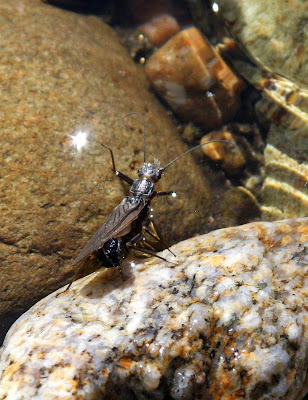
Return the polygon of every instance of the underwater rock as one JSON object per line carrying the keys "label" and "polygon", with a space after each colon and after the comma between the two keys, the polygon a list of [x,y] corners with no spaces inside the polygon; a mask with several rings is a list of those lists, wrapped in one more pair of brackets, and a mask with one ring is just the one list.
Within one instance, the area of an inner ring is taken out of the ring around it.
{"label": "underwater rock", "polygon": [[267,137],[267,142],[300,163],[306,163],[307,167],[308,139],[308,90],[301,88],[293,82],[287,80],[281,77],[277,76],[277,74],[259,71],[259,74],[255,73],[251,81],[255,86],[263,92],[261,98],[256,105],[256,111],[260,121],[265,125],[270,122],[270,128]]}
{"label": "underwater rock", "polygon": [[175,34],[180,31],[180,27],[178,23],[174,17],[170,15],[164,14],[153,18],[149,21],[139,26],[138,30],[149,39],[150,42],[155,46],[159,46],[166,42],[171,37]]}
{"label": "underwater rock", "polygon": [[[229,24],[229,28],[233,35],[241,44],[240,49],[244,51],[241,56],[236,56],[235,51],[229,59],[236,71],[258,89],[261,93],[261,97],[256,106],[256,111],[260,121],[268,133],[265,153],[266,175],[262,196],[263,198],[262,219],[272,220],[285,218],[307,216],[307,190],[306,183],[308,179],[307,171],[308,137],[308,82],[307,57],[308,53],[305,49],[307,38],[305,28],[307,24],[306,17],[306,2],[301,0],[294,2],[285,2],[278,0],[271,1],[271,8],[266,1],[257,2],[253,1],[244,2],[236,0],[219,0],[218,5],[218,12]],[[306,175],[305,182],[300,186],[301,181],[289,179],[290,176],[296,177]],[[268,157],[274,154],[275,163]],[[278,170],[273,173],[273,166]]]}
{"label": "underwater rock", "polygon": [[118,7],[118,13],[124,15],[124,22],[127,26],[127,19],[125,22],[125,16],[130,18],[129,23],[134,24],[140,25],[152,20],[158,17],[163,15],[167,15],[174,18],[180,25],[187,25],[191,23],[191,17],[188,8],[187,8],[185,0],[180,0],[176,2],[173,0],[132,0],[125,2],[117,3]]}
{"label": "underwater rock", "polygon": [[304,163],[300,164],[280,151],[272,145],[267,145],[265,151],[264,157],[267,176],[263,186],[262,193],[264,201],[261,208],[263,217],[268,220],[273,220],[281,218],[282,216],[293,217],[304,217],[308,215],[308,164]]}
{"label": "underwater rock", "polygon": [[145,70],[153,88],[163,97],[178,116],[184,120],[200,124],[207,129],[213,129],[230,119],[234,116],[240,104],[240,94],[244,86],[243,81],[232,72],[219,55],[195,27],[183,30],[174,36],[151,56],[145,66]]}
{"label": "underwater rock", "polygon": [[307,192],[308,172],[308,90],[300,87],[294,83],[274,74],[262,72],[261,79],[257,80],[258,74],[254,74],[251,82],[263,91],[263,95],[255,107],[260,120],[266,124],[270,123],[264,157],[266,170],[266,177],[263,189],[263,208],[262,219],[272,220],[284,218],[307,216],[308,202]]}
{"label": "underwater rock", "polygon": [[[262,165],[263,157],[261,153],[263,144],[260,140],[260,134],[257,128],[246,124],[230,123],[217,130],[205,135],[201,140],[202,147],[201,148],[205,155],[213,162],[220,165],[228,178],[233,181],[236,186],[226,190],[222,198],[221,213],[223,216],[223,220],[227,222],[228,226],[233,226],[249,222],[260,219],[260,206],[259,201],[263,177]],[[204,144],[213,140],[224,140],[229,143],[219,142],[212,142],[205,146]],[[251,139],[248,142],[247,138]],[[231,187],[231,181],[229,181]]]}
{"label": "underwater rock", "polygon": [[[72,260],[94,232],[127,193],[128,187],[120,182],[113,172],[109,153],[100,143],[113,146],[116,164],[120,171],[134,178],[143,160],[142,120],[134,115],[121,122],[117,119],[132,111],[138,111],[144,116],[147,126],[147,153],[149,162],[157,155],[163,166],[186,149],[164,109],[148,90],[148,82],[142,70],[136,67],[112,30],[95,17],[80,15],[45,4],[38,0],[8,0],[0,4],[1,69],[0,146],[1,171],[0,178],[0,288],[0,342],[13,318],[41,298],[65,283],[72,274]],[[181,168],[170,166],[161,183],[165,190],[177,190],[177,199],[155,201],[155,221],[166,242],[175,242],[201,230],[207,219],[206,214],[211,201],[211,190],[190,156],[181,159]]]}
{"label": "underwater rock", "polygon": [[246,157],[244,153],[241,148],[237,145],[236,141],[236,137],[230,132],[223,129],[219,131],[214,131],[204,136],[201,140],[201,144],[205,143],[212,140],[227,140],[230,144],[218,142],[209,143],[209,144],[201,147],[203,151],[213,162],[220,163],[222,167],[228,174],[232,175],[236,174],[245,166],[246,162]]}
{"label": "underwater rock", "polygon": [[146,261],[133,263],[127,260],[123,263],[124,282],[116,269],[101,270],[74,283],[68,292],[58,291],[37,303],[14,324],[6,338],[0,356],[0,400],[44,399],[166,399],[185,400],[191,399],[222,400],[233,399],[254,400],[259,399],[300,400],[305,394],[307,379],[308,334],[305,279],[308,265],[308,218],[273,222],[260,222],[216,231],[184,241],[172,247],[175,258],[166,250],[161,254],[177,265],[153,258]]}
{"label": "underwater rock", "polygon": [[238,225],[243,224],[247,221],[252,221],[260,218],[260,206],[257,200],[252,191],[245,187],[241,186],[233,187],[226,192],[223,200],[223,204],[222,208],[223,212],[224,220],[228,221],[229,224]]}
{"label": "underwater rock", "polygon": [[244,2],[240,0],[220,0],[216,2],[219,6],[219,11],[225,18],[229,22],[228,26],[232,33],[245,47],[254,58],[271,70],[279,74],[297,82],[301,85],[308,87],[308,53],[306,47],[307,35],[306,31],[307,25],[307,5],[306,0],[298,0],[295,2],[276,0],[271,1],[270,8],[268,1],[260,0],[257,2],[254,0],[249,0]]}

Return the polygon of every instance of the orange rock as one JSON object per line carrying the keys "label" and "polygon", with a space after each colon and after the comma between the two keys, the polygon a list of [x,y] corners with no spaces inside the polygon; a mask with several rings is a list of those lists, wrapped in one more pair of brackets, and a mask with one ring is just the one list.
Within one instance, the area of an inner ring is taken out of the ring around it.
{"label": "orange rock", "polygon": [[212,161],[221,163],[224,170],[230,174],[236,174],[246,163],[246,158],[241,148],[237,145],[233,134],[227,131],[215,131],[211,133],[206,135],[201,139],[201,143],[205,143],[212,140],[225,140],[230,142],[230,146],[226,143],[216,142],[210,143],[201,147],[203,151]]}
{"label": "orange rock", "polygon": [[151,43],[155,46],[159,46],[164,43],[180,30],[180,27],[176,19],[172,15],[163,14],[153,18],[149,21],[143,24],[139,27],[139,31],[148,38]]}
{"label": "orange rock", "polygon": [[201,34],[198,29],[193,27],[181,31],[170,39],[167,43],[153,54],[148,61],[145,68],[148,77],[155,90],[165,99],[176,114],[184,120],[197,123],[208,129],[212,129],[231,119],[239,107],[240,101],[239,96],[244,86],[243,81],[232,72],[216,51]]}

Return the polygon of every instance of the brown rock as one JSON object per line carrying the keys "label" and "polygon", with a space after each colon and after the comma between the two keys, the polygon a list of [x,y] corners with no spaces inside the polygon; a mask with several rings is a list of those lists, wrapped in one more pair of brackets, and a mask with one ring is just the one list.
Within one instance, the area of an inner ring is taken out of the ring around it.
{"label": "brown rock", "polygon": [[[163,165],[185,150],[170,121],[157,101],[148,92],[146,79],[129,58],[112,30],[93,17],[80,15],[54,8],[37,0],[9,0],[0,5],[1,68],[0,73],[1,104],[0,109],[0,158],[1,162],[0,181],[0,317],[3,333],[13,318],[39,299],[65,283],[72,274],[72,260],[91,235],[127,192],[127,185],[119,182],[112,172],[109,152],[99,144],[104,143],[113,147],[118,169],[134,178],[143,159],[142,142],[142,123],[134,116],[115,124],[116,119],[133,110],[143,114],[147,123],[147,155],[149,162],[156,155]],[[160,190],[178,190],[178,199],[159,200],[153,205],[156,209],[155,219],[166,241],[173,242],[197,232],[204,223],[210,202],[210,190],[189,155],[168,170]],[[89,141],[77,151],[76,138],[84,135]]]}
{"label": "brown rock", "polygon": [[149,21],[143,24],[139,27],[139,31],[149,39],[151,43],[155,46],[159,46],[164,43],[180,30],[180,26],[174,17],[170,15],[164,14],[153,18]]}
{"label": "brown rock", "polygon": [[162,47],[153,54],[148,61],[145,68],[152,86],[168,103],[177,115],[186,121],[190,121],[200,124],[207,129],[213,129],[233,117],[239,106],[239,96],[244,85],[242,80],[234,74],[211,45],[206,40],[195,27],[183,30],[174,36]]}
{"label": "brown rock", "polygon": [[202,146],[203,151],[213,162],[217,162],[221,164],[223,168],[228,174],[232,175],[238,173],[243,167],[246,163],[246,159],[245,155],[241,149],[237,144],[234,135],[231,133],[223,130],[221,131],[216,131],[206,135],[201,139],[201,143],[204,144],[210,141],[215,140],[224,140],[229,142],[229,144],[220,142],[213,142]]}
{"label": "brown rock", "polygon": [[244,223],[248,221],[252,221],[260,217],[260,207],[257,200],[253,194],[248,190],[245,187],[239,186],[232,188],[226,192],[223,202],[224,218],[231,225],[239,225]]}

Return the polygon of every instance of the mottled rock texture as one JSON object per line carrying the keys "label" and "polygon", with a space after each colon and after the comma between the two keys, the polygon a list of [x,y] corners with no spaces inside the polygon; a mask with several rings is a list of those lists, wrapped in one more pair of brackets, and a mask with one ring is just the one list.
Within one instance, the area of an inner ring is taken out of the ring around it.
{"label": "mottled rock texture", "polygon": [[262,193],[263,198],[261,210],[263,219],[273,220],[284,218],[307,216],[308,198],[307,186],[308,178],[308,165],[307,161],[308,145],[308,78],[307,45],[308,41],[307,18],[308,9],[306,0],[287,1],[275,0],[271,2],[270,7],[267,1],[257,1],[219,0],[219,11],[228,23],[230,31],[241,43],[243,49],[247,51],[254,62],[255,66],[242,60],[235,61],[236,70],[258,89],[263,93],[256,107],[260,120],[268,130],[267,143],[265,154],[265,173],[266,177]]}
{"label": "mottled rock texture", "polygon": [[279,0],[273,0],[270,5],[267,1],[259,0],[261,1],[219,0],[220,11],[229,22],[229,27],[234,35],[243,43],[253,57],[259,60],[272,70],[290,79],[294,79],[300,84],[308,88],[308,60],[307,43],[308,39],[307,28],[307,2],[304,0],[287,1]]}
{"label": "mottled rock texture", "polygon": [[[115,124],[117,119],[132,111],[141,112],[147,123],[147,153],[149,161],[157,156],[163,165],[186,149],[181,143],[172,124],[157,101],[148,91],[148,85],[142,71],[136,67],[120,44],[114,32],[94,17],[75,14],[43,3],[38,0],[10,0],[0,3],[0,195],[0,317],[2,333],[19,314],[39,299],[62,285],[72,272],[71,260],[127,192],[127,185],[121,184],[112,172],[109,152],[99,144],[104,143],[113,147],[118,169],[135,178],[143,157],[142,122],[135,115]],[[198,231],[205,224],[210,200],[210,190],[189,155],[181,161],[181,166],[171,166],[162,182],[161,190],[177,190],[179,198],[171,202],[163,198],[156,202],[156,220],[166,241],[176,241]],[[88,139],[87,145],[77,152],[74,142],[83,135]]]}
{"label": "mottled rock texture", "polygon": [[278,219],[284,216],[308,216],[308,163],[298,163],[294,160],[271,145],[267,145],[265,151],[265,159],[266,173],[267,177],[263,186],[263,195],[264,203],[261,208],[263,217],[270,220],[274,219]]}
{"label": "mottled rock texture", "polygon": [[267,137],[267,145],[264,152],[265,172],[266,176],[262,192],[263,197],[262,218],[271,220],[284,218],[299,217],[308,215],[308,141],[308,90],[300,88],[291,82],[274,75],[263,80],[263,83],[260,88],[264,93],[257,105],[258,114],[262,115],[261,120],[266,119],[266,125],[270,120],[270,127]]}
{"label": "mottled rock texture", "polygon": [[217,231],[182,242],[172,247],[176,258],[165,250],[164,256],[178,265],[152,259],[134,265],[127,261],[123,263],[126,280],[122,281],[118,271],[111,269],[97,272],[74,283],[70,291],[54,293],[39,302],[15,323],[5,341],[0,358],[0,400],[45,399],[133,399],[280,400],[301,400],[305,393],[304,385],[307,380],[308,331],[307,309],[308,218],[274,222],[261,222]]}

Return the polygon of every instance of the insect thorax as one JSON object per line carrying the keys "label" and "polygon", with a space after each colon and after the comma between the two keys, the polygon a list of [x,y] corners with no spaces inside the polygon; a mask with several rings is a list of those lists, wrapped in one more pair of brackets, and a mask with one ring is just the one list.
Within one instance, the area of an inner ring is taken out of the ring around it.
{"label": "insect thorax", "polygon": [[150,163],[144,162],[142,168],[141,167],[138,171],[138,174],[139,178],[147,178],[154,182],[155,184],[161,178],[161,174],[160,163],[156,160],[155,159],[155,163]]}
{"label": "insect thorax", "polygon": [[153,182],[149,179],[145,177],[137,179],[136,179],[131,186],[130,191],[134,196],[146,196],[144,197],[152,196],[154,192],[155,188],[155,183]]}

